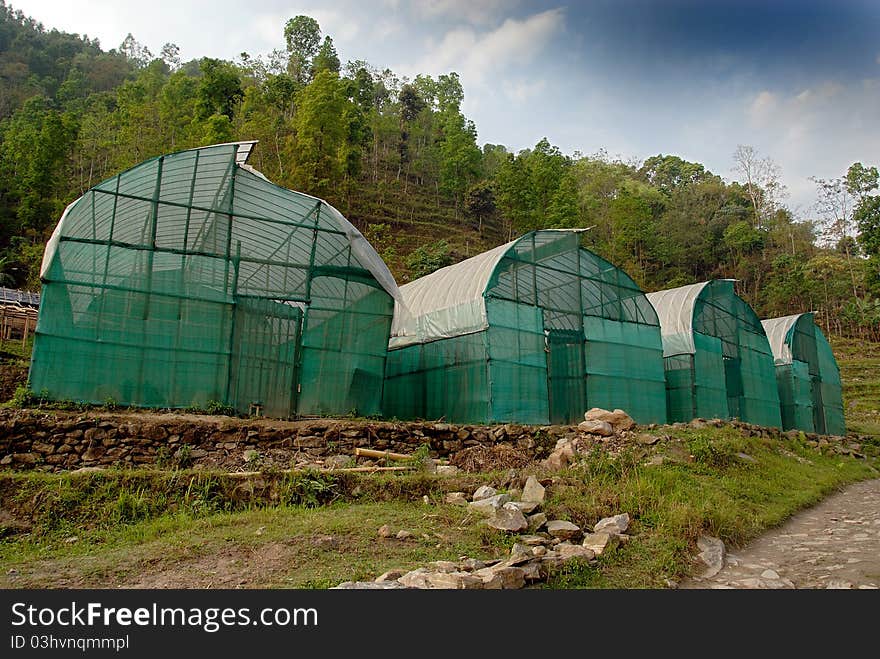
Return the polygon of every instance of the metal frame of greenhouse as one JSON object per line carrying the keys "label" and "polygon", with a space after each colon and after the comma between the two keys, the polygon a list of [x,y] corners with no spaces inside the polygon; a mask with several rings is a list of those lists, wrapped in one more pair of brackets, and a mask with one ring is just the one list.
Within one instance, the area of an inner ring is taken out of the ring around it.
{"label": "metal frame of greenhouse", "polygon": [[539,230],[400,287],[403,303],[396,305],[386,372],[384,414],[403,419],[440,419],[471,423],[508,422],[539,424],[577,422],[589,407],[623,408],[639,422],[666,422],[665,386],[660,329],[656,313],[637,284],[623,271],[580,246],[580,230]]}
{"label": "metal frame of greenhouse", "polygon": [[839,369],[829,343],[820,329],[814,322],[814,314],[810,312],[783,317],[763,320],[763,325],[767,334],[775,360],[776,377],[780,399],[783,429],[794,429],[831,435],[844,435],[846,431]]}
{"label": "metal frame of greenhouse", "polygon": [[29,385],[52,399],[101,404],[105,402],[157,408],[204,407],[216,401],[242,412],[256,411],[275,417],[316,414],[379,413],[387,348],[397,287],[391,272],[361,234],[334,208],[322,200],[277,186],[246,164],[256,142],[238,142],[198,148],[152,158],[97,185],[67,207],[48,243],[41,270],[42,296]]}
{"label": "metal frame of greenhouse", "polygon": [[781,427],[782,423],[772,351],[762,324],[750,306],[735,293],[733,280],[714,280],[707,282],[651,293],[646,296],[656,310],[662,331],[664,363],[667,383],[668,417],[670,422],[689,421],[695,418],[738,419],[759,425]]}

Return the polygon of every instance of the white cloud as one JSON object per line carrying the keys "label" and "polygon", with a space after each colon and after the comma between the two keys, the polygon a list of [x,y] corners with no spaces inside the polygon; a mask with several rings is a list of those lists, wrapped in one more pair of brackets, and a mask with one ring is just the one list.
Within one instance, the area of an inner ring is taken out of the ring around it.
{"label": "white cloud", "polygon": [[809,208],[815,195],[815,185],[808,179],[812,176],[830,178],[841,176],[853,161],[876,163],[880,152],[880,136],[875,129],[880,123],[880,79],[870,79],[846,84],[834,81],[821,82],[795,93],[763,91],[752,97],[746,105],[745,112],[750,130],[739,135],[741,143],[753,144],[762,154],[770,157],[781,166],[784,180],[791,193],[791,203],[803,209]]}
{"label": "white cloud", "polygon": [[[429,19],[443,17],[449,17],[453,19],[475,25],[486,25],[496,22],[499,16],[504,13],[508,13],[518,3],[510,0],[417,0],[411,4],[416,15]],[[397,7],[397,1],[393,5]]]}
{"label": "white cloud", "polygon": [[435,75],[453,70],[459,73],[466,84],[478,84],[483,82],[489,74],[507,68],[510,64],[523,65],[529,63],[563,27],[563,9],[552,9],[531,16],[523,20],[507,19],[496,29],[480,33],[469,27],[458,28],[447,32],[438,44],[429,44],[429,51],[416,62],[399,66],[400,70],[412,75],[429,72]]}
{"label": "white cloud", "polygon": [[772,115],[778,106],[778,97],[769,91],[766,90],[759,92],[750,105],[748,112],[752,125],[762,126],[772,119]]}
{"label": "white cloud", "polygon": [[530,99],[538,95],[544,91],[546,87],[546,81],[542,79],[540,80],[525,80],[503,81],[502,88],[505,94],[509,99],[521,103]]}

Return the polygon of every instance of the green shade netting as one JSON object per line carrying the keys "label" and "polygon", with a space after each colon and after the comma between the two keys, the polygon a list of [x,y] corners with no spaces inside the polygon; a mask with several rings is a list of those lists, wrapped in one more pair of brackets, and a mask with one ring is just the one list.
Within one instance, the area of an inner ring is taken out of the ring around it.
{"label": "green shade netting", "polygon": [[320,200],[275,186],[245,164],[252,142],[212,146],[154,158],[98,185],[67,208],[47,247],[42,270],[43,294],[30,375],[31,388],[52,398],[97,403],[111,399],[120,404],[154,407],[203,407],[215,400],[245,413],[256,403],[269,416],[380,411],[382,380],[396,288],[390,273],[364,239],[335,209]]}
{"label": "green shade netting", "polygon": [[572,423],[581,420],[589,407],[622,408],[640,422],[665,422],[665,385],[659,329],[654,311],[639,288],[626,274],[580,246],[577,232],[535,231],[511,243],[402,287],[401,291],[412,315],[394,320],[401,341],[389,352],[385,406],[386,413],[402,418],[438,418],[466,422]]}
{"label": "green shade netting", "polygon": [[732,282],[727,279],[708,282],[650,294],[648,298],[657,310],[663,334],[664,360],[667,382],[668,415],[670,421],[688,421],[695,417],[712,418],[736,418],[760,425],[781,427],[781,417],[773,358],[764,329],[751,307],[735,294]]}
{"label": "green shade netting", "polygon": [[[763,321],[775,358],[784,428],[839,435],[845,434],[841,383],[838,367],[830,346],[815,322],[812,312]],[[794,377],[799,378],[796,386],[790,381]]]}

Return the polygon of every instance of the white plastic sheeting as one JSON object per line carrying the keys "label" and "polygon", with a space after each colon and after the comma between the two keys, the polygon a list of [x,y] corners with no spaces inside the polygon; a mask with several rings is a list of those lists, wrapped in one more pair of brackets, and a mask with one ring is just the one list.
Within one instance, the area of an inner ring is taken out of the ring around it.
{"label": "white plastic sheeting", "polygon": [[694,307],[697,299],[709,282],[700,283],[646,294],[647,298],[656,311],[660,325],[664,357],[682,354],[693,354],[695,350],[693,335],[693,321]]}
{"label": "white plastic sheeting", "polygon": [[798,321],[803,316],[813,316],[813,312],[807,312],[778,318],[768,319],[761,321],[770,344],[774,358],[774,363],[778,365],[785,364],[791,364],[793,360],[793,356],[791,352],[791,343],[790,334]]}
{"label": "white plastic sheeting", "polygon": [[[395,348],[478,332],[489,327],[484,295],[494,272],[499,264],[524,236],[461,262],[441,269],[400,287],[401,300],[396,301],[389,348]],[[546,237],[556,233],[560,239],[567,238],[573,233],[580,233],[585,229],[548,229],[537,232]]]}

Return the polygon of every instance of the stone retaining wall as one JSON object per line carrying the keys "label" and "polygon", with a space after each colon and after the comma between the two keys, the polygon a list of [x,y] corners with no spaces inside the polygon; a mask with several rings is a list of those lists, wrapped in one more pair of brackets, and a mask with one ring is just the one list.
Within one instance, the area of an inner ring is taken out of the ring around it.
{"label": "stone retaining wall", "polygon": [[438,423],[402,423],[338,420],[322,420],[287,422],[262,419],[251,420],[178,414],[78,413],[32,410],[0,410],[0,466],[48,471],[70,470],[85,467],[134,466],[183,466],[230,469],[320,465],[330,456],[353,456],[355,448],[360,447],[411,454],[427,443],[433,457],[448,457],[468,447],[504,443],[538,457],[548,452],[560,437],[575,434],[576,428],[559,426],[539,428],[513,425],[485,426],[467,426]]}

